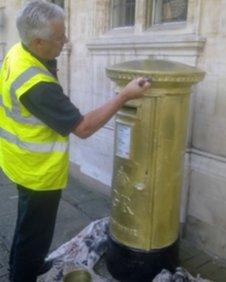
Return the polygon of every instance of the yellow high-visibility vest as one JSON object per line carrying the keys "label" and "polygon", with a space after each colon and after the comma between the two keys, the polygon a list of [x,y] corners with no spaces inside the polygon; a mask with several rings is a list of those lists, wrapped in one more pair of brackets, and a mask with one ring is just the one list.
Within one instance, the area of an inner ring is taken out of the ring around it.
{"label": "yellow high-visibility vest", "polygon": [[58,83],[57,79],[53,76],[41,62],[31,54],[23,48],[22,44],[18,43],[12,47],[4,59],[0,72],[0,164],[3,171],[13,182],[34,190],[54,190],[63,188],[66,186],[68,175],[68,137],[64,137],[54,131],[33,115],[23,106],[19,99],[28,90],[39,82],[51,82]]}

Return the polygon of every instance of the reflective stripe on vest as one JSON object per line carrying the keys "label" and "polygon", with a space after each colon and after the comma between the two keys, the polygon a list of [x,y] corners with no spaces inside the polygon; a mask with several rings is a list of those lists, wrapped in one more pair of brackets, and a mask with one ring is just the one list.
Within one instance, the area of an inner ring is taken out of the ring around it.
{"label": "reflective stripe on vest", "polygon": [[2,101],[1,101],[7,116],[21,123],[29,124],[34,125],[43,125],[44,123],[39,119],[34,116],[25,117],[20,114],[20,108],[19,103],[16,96],[16,91],[28,80],[40,73],[53,77],[51,73],[49,71],[36,67],[30,67],[30,68],[23,72],[12,84],[10,88],[10,96],[12,103],[12,110],[10,110],[6,107],[4,106]]}
{"label": "reflective stripe on vest", "polygon": [[34,152],[47,153],[59,151],[57,152],[66,152],[68,149],[68,142],[48,142],[38,143],[22,141],[15,135],[1,128],[0,129],[0,137],[1,137],[9,142],[14,144],[18,146],[19,148],[28,150]]}

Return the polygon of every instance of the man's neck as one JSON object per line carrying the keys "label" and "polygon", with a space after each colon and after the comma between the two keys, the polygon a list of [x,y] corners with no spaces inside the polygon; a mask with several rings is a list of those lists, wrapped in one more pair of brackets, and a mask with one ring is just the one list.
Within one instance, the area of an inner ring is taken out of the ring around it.
{"label": "man's neck", "polygon": [[57,63],[56,59],[50,60],[46,60],[41,58],[37,55],[31,50],[30,49],[28,46],[23,43],[22,44],[23,48],[38,60],[56,77],[57,77]]}

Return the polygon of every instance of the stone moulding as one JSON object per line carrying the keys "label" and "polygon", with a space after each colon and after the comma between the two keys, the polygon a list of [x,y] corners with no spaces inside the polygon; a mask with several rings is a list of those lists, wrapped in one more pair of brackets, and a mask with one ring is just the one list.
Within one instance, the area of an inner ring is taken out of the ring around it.
{"label": "stone moulding", "polygon": [[204,46],[206,41],[204,37],[197,36],[192,34],[178,35],[166,35],[162,36],[158,35],[151,35],[147,33],[139,36],[137,35],[121,37],[123,36],[105,36],[94,39],[87,43],[87,47],[91,54],[104,55],[115,54],[119,54],[123,51],[125,53],[129,53],[133,52],[141,54],[164,54],[162,55],[171,54],[175,54],[185,56],[197,56]]}

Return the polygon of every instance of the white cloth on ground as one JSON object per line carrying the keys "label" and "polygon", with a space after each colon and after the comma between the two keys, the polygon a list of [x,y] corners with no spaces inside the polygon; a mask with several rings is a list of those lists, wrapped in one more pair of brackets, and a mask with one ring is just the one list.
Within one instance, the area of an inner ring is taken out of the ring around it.
{"label": "white cloth on ground", "polygon": [[[91,274],[93,282],[105,282],[116,281],[108,275],[108,277],[103,277],[95,273],[93,269],[95,265],[103,254],[105,253],[107,244],[107,238],[109,218],[108,217],[95,221],[91,223],[86,227],[77,235],[69,241],[61,246],[56,250],[51,253],[47,259],[49,260],[53,260],[53,266],[49,271],[38,278],[38,282],[62,282],[65,274],[77,268],[82,268],[88,270]],[[200,277],[195,278],[186,271],[181,268],[177,268],[176,272],[173,274],[166,270],[162,270],[160,274],[159,274],[154,278],[153,282],[210,282],[209,280],[205,280]]]}

